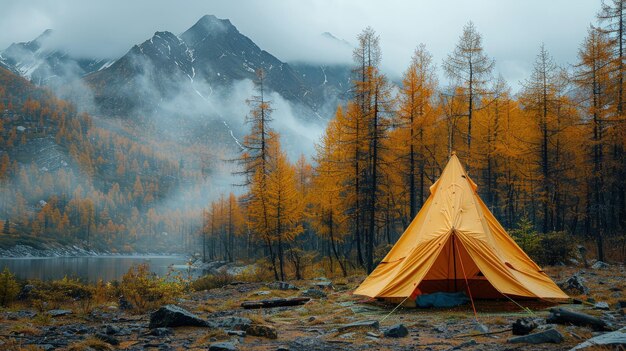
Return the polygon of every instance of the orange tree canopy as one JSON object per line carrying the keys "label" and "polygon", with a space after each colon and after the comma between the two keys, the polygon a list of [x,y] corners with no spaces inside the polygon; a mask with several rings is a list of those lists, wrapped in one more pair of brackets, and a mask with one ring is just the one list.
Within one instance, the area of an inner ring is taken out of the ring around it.
{"label": "orange tree canopy", "polygon": [[496,298],[504,295],[533,298],[565,299],[569,298],[512,239],[477,195],[477,186],[465,172],[457,156],[453,154],[438,180],[430,188],[431,194],[407,229],[378,266],[353,293],[371,297],[395,298],[439,291],[465,291],[468,287],[472,296],[480,298]]}

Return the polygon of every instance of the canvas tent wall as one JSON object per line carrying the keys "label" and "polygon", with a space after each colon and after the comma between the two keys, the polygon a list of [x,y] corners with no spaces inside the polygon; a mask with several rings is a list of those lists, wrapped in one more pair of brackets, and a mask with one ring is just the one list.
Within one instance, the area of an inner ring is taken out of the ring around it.
{"label": "canvas tent wall", "polygon": [[473,296],[481,298],[497,298],[505,294],[510,296],[551,299],[564,299],[568,297],[523,251],[506,232],[476,193],[477,186],[465,172],[457,156],[453,154],[438,180],[430,188],[431,194],[407,229],[379,265],[354,292],[354,294],[372,297],[397,298],[409,296],[415,292],[424,293],[439,291],[464,291],[468,284]]}

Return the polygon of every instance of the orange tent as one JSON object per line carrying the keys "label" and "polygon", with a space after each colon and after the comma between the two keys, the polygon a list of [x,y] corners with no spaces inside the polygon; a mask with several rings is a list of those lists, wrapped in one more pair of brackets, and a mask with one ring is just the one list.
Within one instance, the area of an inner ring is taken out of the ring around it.
{"label": "orange tent", "polygon": [[512,239],[477,195],[477,186],[465,172],[457,156],[453,153],[441,176],[430,188],[431,194],[412,222],[387,255],[377,267],[353,293],[358,295],[387,298],[401,298],[422,293],[466,291],[468,287],[472,296],[478,298],[497,298],[503,295],[532,298],[564,299],[569,298]]}

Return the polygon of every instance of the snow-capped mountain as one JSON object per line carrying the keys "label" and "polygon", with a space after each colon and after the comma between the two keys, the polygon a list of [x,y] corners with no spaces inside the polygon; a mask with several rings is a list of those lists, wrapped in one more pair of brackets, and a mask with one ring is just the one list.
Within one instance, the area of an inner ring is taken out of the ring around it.
{"label": "snow-capped mountain", "polygon": [[[215,120],[222,120],[221,113],[205,102],[229,98],[233,86],[244,80],[256,80],[256,70],[263,69],[266,74],[266,90],[278,94],[290,104],[297,118],[306,121],[323,121],[330,117],[337,104],[346,98],[350,80],[350,69],[348,65],[323,65],[298,62],[291,64],[283,61],[256,45],[250,38],[243,34],[227,19],[220,19],[211,15],[205,15],[187,30],[179,35],[166,31],[160,31],[144,42],[134,46],[123,56],[115,60],[95,58],[76,58],[64,51],[52,48],[48,39],[55,33],[49,30],[30,42],[13,44],[0,53],[0,64],[18,73],[35,84],[52,86],[62,96],[70,99],[90,111],[103,116],[131,118],[135,116],[147,117],[177,114],[190,111],[189,105],[204,105],[196,109],[205,117]],[[328,33],[323,33],[323,37],[331,41],[342,41]],[[243,103],[248,96],[238,98]],[[350,46],[346,41],[342,45]]]}
{"label": "snow-capped mountain", "polygon": [[[124,56],[108,67],[88,75],[85,79],[95,90],[96,102],[107,111],[126,113],[137,107],[153,108],[163,101],[187,91],[196,93],[201,96],[211,95],[217,90],[229,87],[235,82],[246,79],[256,80],[256,70],[263,69],[266,73],[266,87],[291,102],[308,108],[302,116],[307,119],[316,118],[316,112],[326,103],[328,95],[323,85],[329,83],[328,79],[313,83],[311,70],[321,70],[317,67],[300,66],[308,73],[297,72],[293,67],[258,47],[251,39],[239,32],[229,20],[206,15],[179,37],[169,32],[157,32],[152,38],[133,48]],[[333,76],[331,85],[337,81]],[[319,73],[324,74],[323,68]]]}
{"label": "snow-capped mountain", "polygon": [[49,44],[50,38],[55,34],[50,28],[35,39],[29,42],[15,43],[11,45],[0,54],[0,61],[7,67],[18,73],[22,76],[39,85],[54,85],[76,79],[102,68],[111,63],[111,60],[98,58],[86,58],[74,57],[65,51],[52,48]]}

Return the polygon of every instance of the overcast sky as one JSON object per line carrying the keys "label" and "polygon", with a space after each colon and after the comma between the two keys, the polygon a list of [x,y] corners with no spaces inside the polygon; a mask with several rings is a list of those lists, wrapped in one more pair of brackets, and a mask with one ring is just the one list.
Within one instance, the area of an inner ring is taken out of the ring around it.
{"label": "overcast sky", "polygon": [[0,50],[15,42],[31,40],[47,28],[55,29],[57,42],[76,55],[103,57],[114,57],[122,55],[133,45],[148,39],[156,30],[166,30],[179,34],[195,23],[203,14],[213,14],[220,18],[228,18],[241,32],[249,37],[262,48],[284,61],[306,60],[320,62],[348,62],[352,59],[349,50],[326,45],[319,34],[326,31],[353,44],[359,32],[367,26],[372,26],[380,35],[384,67],[391,75],[398,75],[405,69],[417,44],[424,43],[434,56],[437,65],[453,49],[465,24],[471,19],[482,34],[486,53],[496,59],[496,72],[502,74],[514,87],[527,76],[539,46],[543,42],[560,65],[575,63],[578,49],[600,6],[600,1],[586,0],[479,0],[398,1],[278,0],[247,1],[242,0],[208,1],[119,0],[105,1],[63,0],[2,0],[0,15]]}

